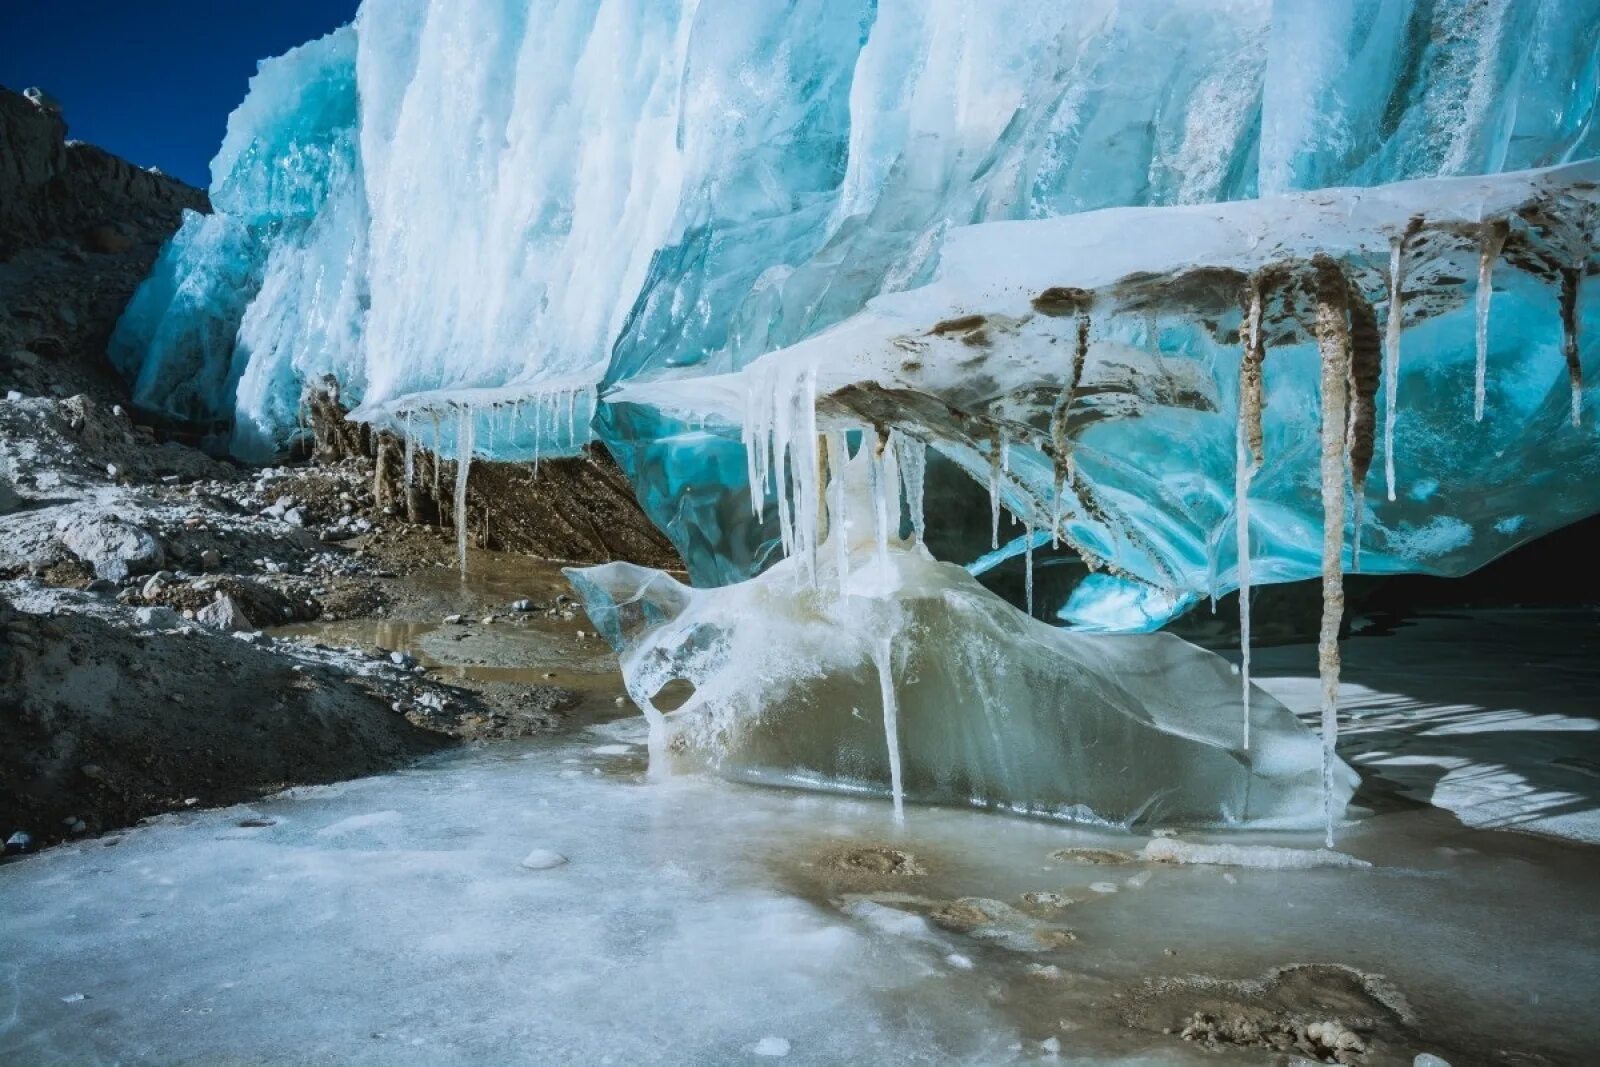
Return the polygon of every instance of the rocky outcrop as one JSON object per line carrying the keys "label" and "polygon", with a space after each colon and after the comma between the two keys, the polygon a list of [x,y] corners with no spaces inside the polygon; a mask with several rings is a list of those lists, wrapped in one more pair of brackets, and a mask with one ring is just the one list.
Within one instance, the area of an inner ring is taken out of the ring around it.
{"label": "rocky outcrop", "polygon": [[138,242],[139,230],[159,230],[162,238],[177,228],[184,209],[210,212],[207,194],[156,170],[140,168],[93,145],[67,140],[67,122],[48,97],[40,94],[38,101],[0,87],[0,228],[0,261],[9,260],[22,250],[68,237],[90,254],[121,254],[131,251]]}
{"label": "rocky outcrop", "polygon": [[177,229],[186,210],[209,212],[207,194],[154,170],[141,168],[94,146],[66,139],[68,127],[58,107],[43,93],[19,94],[0,87],[0,395],[13,389],[29,395],[86,393],[108,401],[122,399],[123,387],[105,361],[105,343],[134,290],[149,271],[163,242]]}

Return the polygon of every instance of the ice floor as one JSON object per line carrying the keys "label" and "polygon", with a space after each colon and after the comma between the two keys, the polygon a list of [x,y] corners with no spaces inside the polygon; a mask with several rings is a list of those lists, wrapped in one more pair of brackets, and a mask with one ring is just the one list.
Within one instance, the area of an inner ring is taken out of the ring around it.
{"label": "ice floor", "polygon": [[[1597,805],[1592,616],[1518,616],[1476,639],[1444,619],[1347,644],[1352,754],[1374,780],[1359,798],[1373,813],[1346,826],[1339,846],[1372,868],[1293,870],[1070,862],[1051,853],[1080,845],[1136,851],[1146,841],[969,811],[913,808],[898,831],[884,802],[767,790],[696,778],[645,782],[641,727],[634,719],[600,725],[557,740],[458,751],[399,774],[292,792],[246,807],[186,814],[0,867],[0,1064],[591,1064],[850,1063],[1279,1063],[1269,1052],[1206,1053],[1174,1036],[1126,1026],[1122,1007],[1146,979],[1196,974],[1247,978],[1288,962],[1342,963],[1389,976],[1416,1012],[1408,1041],[1381,1064],[1435,1051],[1452,1063],[1592,1063],[1593,1006],[1600,982],[1600,852],[1588,844],[1478,827],[1508,825],[1589,832]],[[913,902],[978,897],[1012,904],[1038,890],[1072,899],[1049,924],[1074,931],[1072,942],[1022,937],[1039,924],[1017,910],[1016,929],[957,932],[922,918]],[[926,874],[862,878],[829,865],[842,849],[884,844],[912,853]],[[1315,686],[1304,648],[1260,650],[1267,685],[1292,704]],[[1316,835],[1254,834],[1248,842],[1313,847]],[[557,851],[569,862],[540,870],[522,865],[537,850]],[[1429,782],[1450,810],[1427,806]]]}

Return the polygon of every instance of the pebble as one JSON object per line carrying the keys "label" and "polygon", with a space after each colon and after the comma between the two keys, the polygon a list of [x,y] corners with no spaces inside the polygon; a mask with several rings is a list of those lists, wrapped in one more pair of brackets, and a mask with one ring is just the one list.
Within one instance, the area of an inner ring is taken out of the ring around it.
{"label": "pebble", "polygon": [[532,601],[528,599],[519,599],[511,604],[511,611],[519,613],[527,613],[534,610],[534,605]]}
{"label": "pebble", "polygon": [[463,624],[465,620],[464,616],[460,614],[451,614],[444,617],[445,624],[456,625]]}
{"label": "pebble", "polygon": [[521,862],[522,867],[533,870],[543,870],[557,867],[565,864],[569,861],[565,856],[552,850],[537,848],[529,853]]}
{"label": "pebble", "polygon": [[4,848],[6,853],[10,854],[26,852],[32,850],[33,842],[30,834],[19,830],[10,835],[5,842]]}

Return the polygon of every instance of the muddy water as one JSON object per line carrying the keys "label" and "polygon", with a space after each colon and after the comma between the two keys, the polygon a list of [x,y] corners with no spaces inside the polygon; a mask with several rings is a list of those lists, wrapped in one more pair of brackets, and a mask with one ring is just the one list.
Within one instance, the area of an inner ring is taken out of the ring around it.
{"label": "muddy water", "polygon": [[[474,553],[472,569],[464,580],[454,569],[429,568],[394,584],[395,607],[389,616],[293,624],[270,630],[273,637],[296,638],[336,647],[377,648],[408,653],[440,679],[564,687],[582,695],[586,722],[632,713],[631,705],[616,705],[626,692],[611,649],[596,633],[581,610],[557,597],[572,595],[558,563]],[[537,610],[521,614],[510,609],[519,600],[532,600]],[[460,614],[461,623],[445,623],[444,618]]]}

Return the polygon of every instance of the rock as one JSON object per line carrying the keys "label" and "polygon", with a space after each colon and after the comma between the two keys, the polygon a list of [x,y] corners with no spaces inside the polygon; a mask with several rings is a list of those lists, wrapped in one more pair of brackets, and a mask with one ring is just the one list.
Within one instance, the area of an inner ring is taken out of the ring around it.
{"label": "rock", "polygon": [[221,553],[214,549],[204,549],[200,555],[200,563],[202,567],[207,570],[213,570],[221,566],[222,558]]}
{"label": "rock", "polygon": [[6,395],[6,399],[9,401],[20,401],[24,399],[24,394],[16,390],[9,390]]}
{"label": "rock", "polygon": [[152,600],[159,596],[163,588],[174,580],[174,576],[171,571],[161,570],[148,578],[141,587],[140,592],[141,597],[147,601]]}
{"label": "rock", "polygon": [[1420,1053],[1414,1058],[1412,1067],[1452,1067],[1447,1061],[1437,1056],[1430,1053]]}
{"label": "rock", "polygon": [[39,110],[55,115],[61,115],[63,110],[60,102],[39,87],[35,86],[24,89],[22,95]]}
{"label": "rock", "polygon": [[456,625],[463,624],[466,618],[461,614],[451,614],[444,617],[445,624]]}
{"label": "rock", "polygon": [[517,613],[527,613],[535,610],[535,605],[530,599],[519,599],[511,604],[510,610]]}
{"label": "rock", "polygon": [[182,620],[178,613],[168,606],[147,606],[136,609],[134,613],[136,622],[141,626],[159,629],[174,629],[181,626]]}
{"label": "rock", "polygon": [[10,835],[5,841],[4,850],[6,854],[17,854],[31,851],[33,844],[32,836],[24,831],[19,830]]}
{"label": "rock", "polygon": [[565,856],[552,850],[537,848],[529,853],[521,862],[522,867],[533,870],[543,870],[557,867],[565,864],[569,861]]}
{"label": "rock", "polygon": [[118,587],[114,581],[104,578],[94,578],[85,588],[86,592],[96,595],[113,595],[117,593]]}
{"label": "rock", "polygon": [[232,597],[224,594],[219,596],[212,603],[197,611],[196,620],[205,625],[224,632],[235,633],[252,631],[254,628],[250,620]]}
{"label": "rock", "polygon": [[289,524],[296,527],[304,527],[307,521],[304,511],[298,507],[292,507],[283,513],[283,520]]}
{"label": "rock", "polygon": [[110,515],[75,515],[62,520],[56,527],[58,539],[76,556],[93,567],[97,576],[118,581],[131,575],[148,573],[159,568],[164,561],[164,553],[160,544],[154,536],[137,526]]}
{"label": "rock", "polygon": [[0,475],[0,515],[8,514],[17,510],[21,505],[21,498],[15,491],[9,480]]}
{"label": "rock", "polygon": [[416,665],[416,661],[412,657],[401,651],[393,651],[388,654],[391,662],[397,666],[408,669]]}

